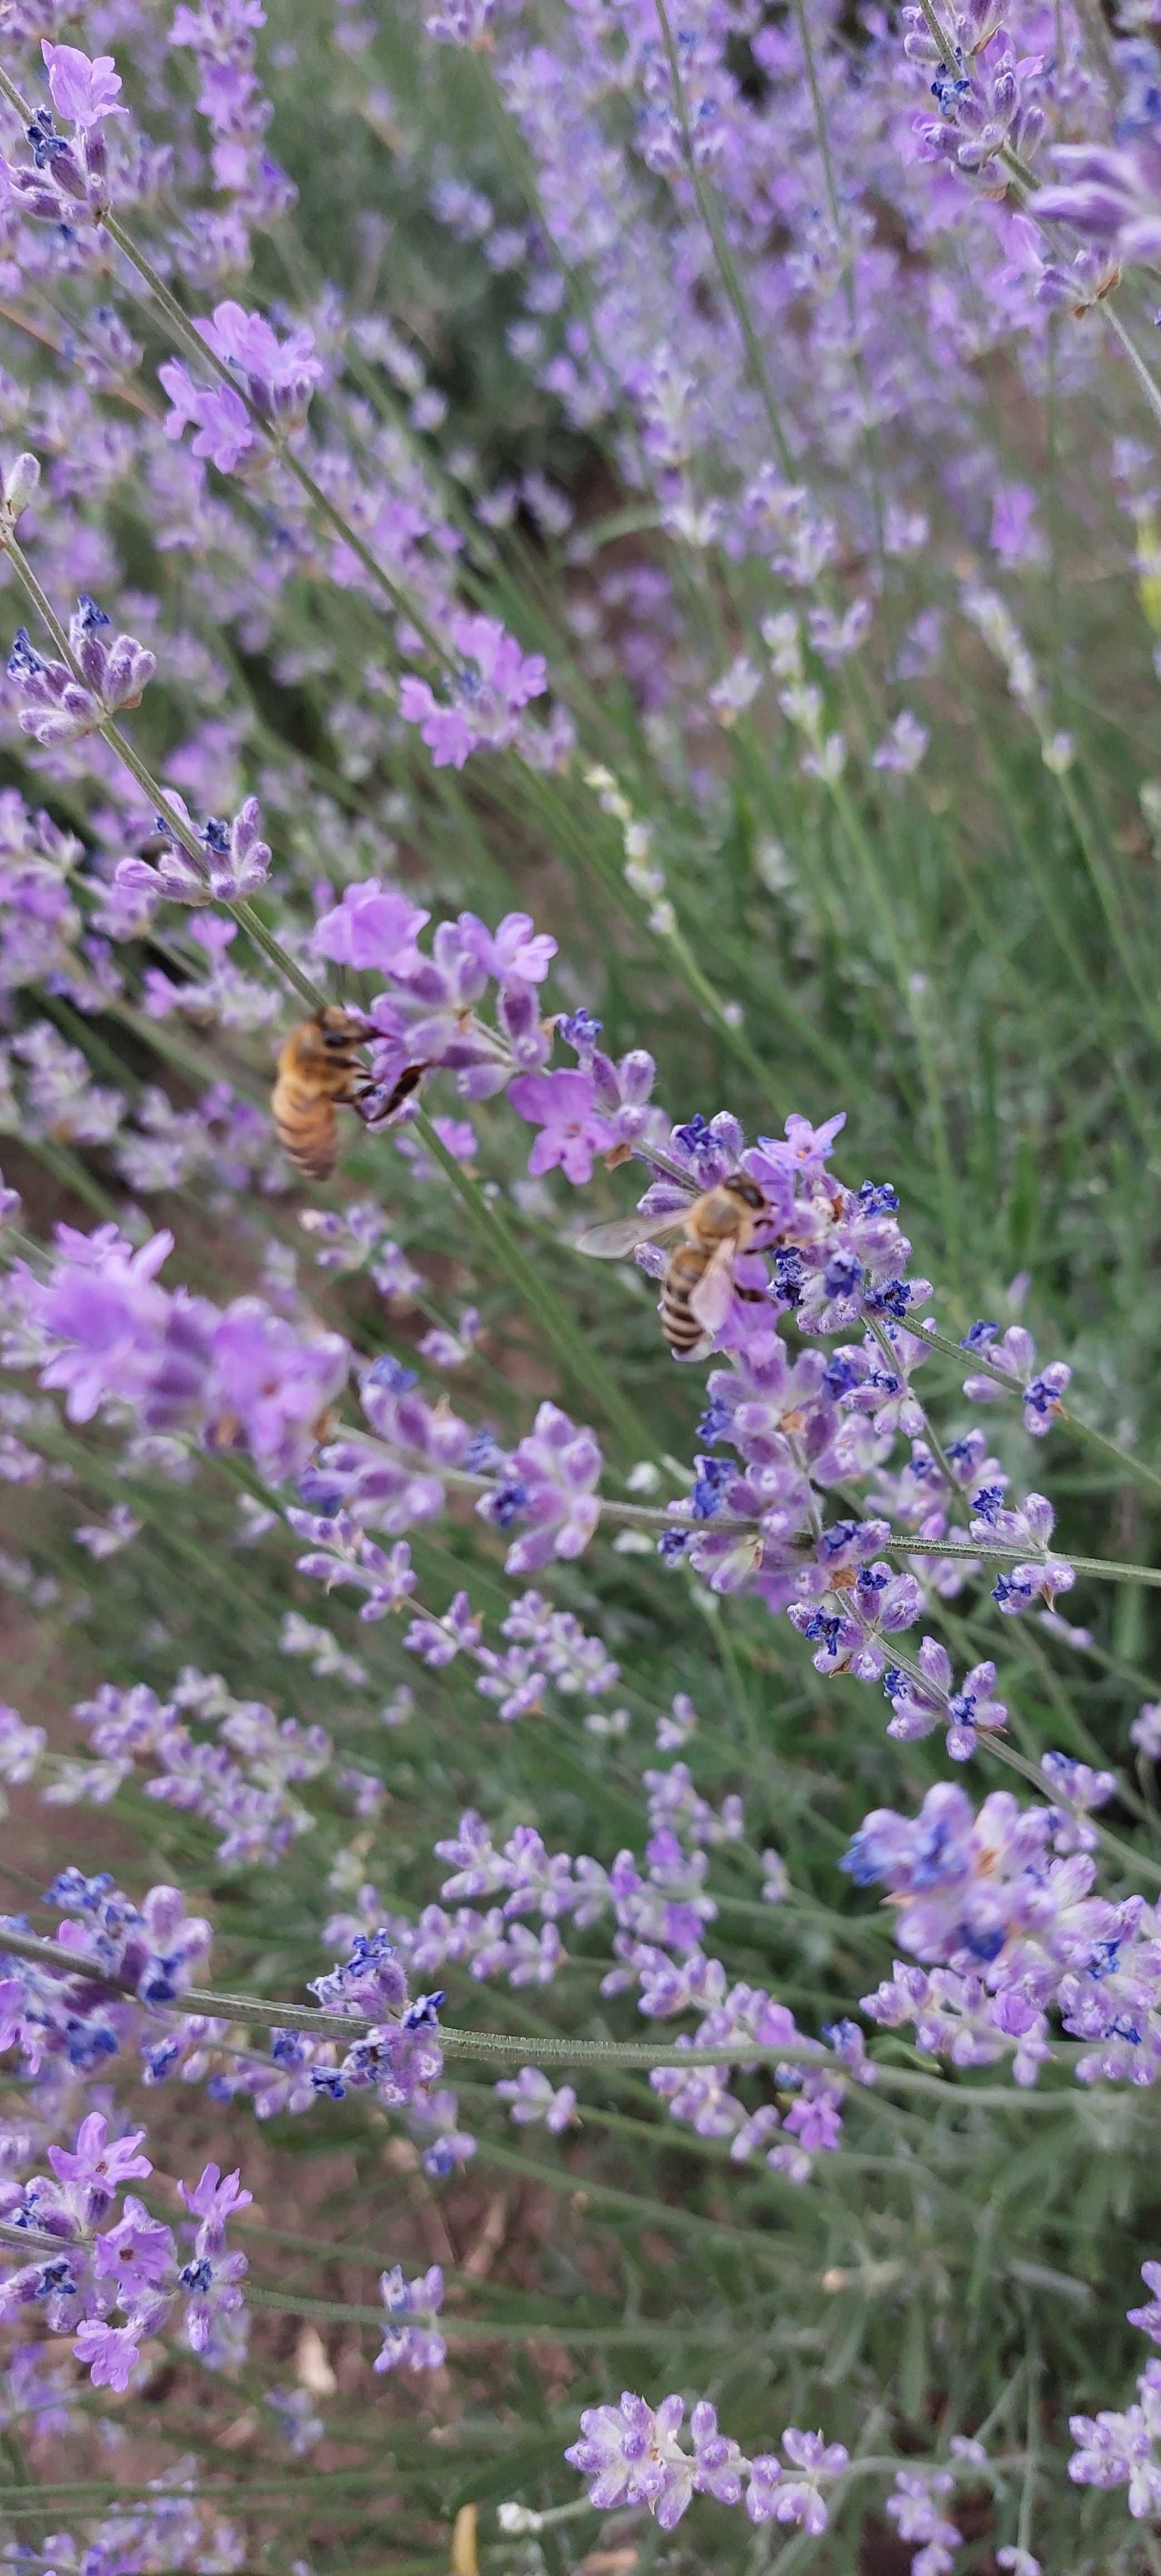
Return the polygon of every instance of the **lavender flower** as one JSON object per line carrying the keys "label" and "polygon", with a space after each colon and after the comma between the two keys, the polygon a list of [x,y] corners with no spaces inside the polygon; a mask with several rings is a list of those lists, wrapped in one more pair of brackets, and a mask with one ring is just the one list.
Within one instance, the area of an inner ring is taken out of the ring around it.
{"label": "lavender flower", "polygon": [[118,635],[110,646],[102,642],[99,630],[111,621],[90,597],[82,594],[68,631],[72,654],[84,677],[80,682],[68,664],[54,659],[44,660],[31,646],[26,628],[18,629],[7,664],[7,676],[27,703],[18,715],[21,730],[46,746],[72,741],[98,729],[120,710],[137,706],[156,669],[156,656],[129,635]]}
{"label": "lavender flower", "polygon": [[508,1550],[506,1570],[522,1574],[536,1571],[554,1557],[575,1558],[590,1541],[599,1519],[598,1486],[603,1464],[601,1452],[592,1432],[576,1426],[557,1406],[546,1403],[539,1406],[533,1428],[507,1460],[497,1492],[485,1496],[478,1507],[482,1515],[504,1529],[516,1521],[521,1531]]}
{"label": "lavender flower", "polygon": [[542,2122],[551,2133],[560,2134],[575,2122],[577,2098],[574,2088],[567,2085],[554,2089],[547,2077],[539,2070],[528,2066],[521,2068],[516,2078],[498,2081],[495,2090],[498,2098],[509,2103],[511,2121],[521,2126]]}
{"label": "lavender flower", "polygon": [[407,2283],[398,2265],[380,2276],[381,2295],[389,2320],[381,2350],[373,2366],[381,2374],[402,2366],[413,2372],[441,2367],[446,2357],[446,2343],[432,2323],[443,2305],[444,2275],[438,2266],[431,2266],[426,2274]]}
{"label": "lavender flower", "polygon": [[452,766],[460,770],[473,750],[506,748],[518,738],[520,712],[546,688],[546,667],[542,656],[523,656],[519,646],[496,619],[459,615],[451,625],[451,642],[460,664],[451,682],[453,693],[450,703],[436,698],[428,681],[408,675],[399,684],[399,710],[405,721],[418,725],[436,767]]}

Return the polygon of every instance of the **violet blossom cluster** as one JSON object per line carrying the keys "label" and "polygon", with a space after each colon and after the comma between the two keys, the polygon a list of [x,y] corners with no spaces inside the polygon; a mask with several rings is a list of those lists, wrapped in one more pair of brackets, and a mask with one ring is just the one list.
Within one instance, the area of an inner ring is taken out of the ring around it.
{"label": "violet blossom cluster", "polygon": [[[1036,1492],[1010,1508],[1007,1475],[974,1425],[937,1456],[913,1379],[930,1352],[924,1314],[932,1283],[907,1276],[910,1252],[890,1184],[839,1185],[827,1169],[844,1114],[819,1127],[791,1112],[784,1135],[750,1146],[728,1113],[668,1130],[651,1109],[617,1126],[597,1104],[614,1069],[574,1025],[570,1039],[586,1059],[576,1071],[524,1077],[510,1087],[511,1103],[541,1126],[531,1165],[541,1171],[557,1160],[576,1184],[590,1177],[594,1152],[637,1155],[657,1173],[639,1203],[643,1221],[684,1213],[696,1195],[741,1171],[760,1184],[764,1205],[754,1244],[736,1260],[729,1307],[713,1341],[728,1364],[711,1371],[690,1495],[673,1503],[659,1549],[667,1563],[683,1562],[717,1593],[748,1592],[788,1617],[813,1647],[816,1670],[880,1684],[892,1710],[887,1732],[908,1740],[943,1724],[952,1759],[969,1760],[983,1734],[1003,1730],[1008,1716],[989,1660],[956,1674],[944,1645],[927,1635],[911,1657],[895,1643],[922,1618],[927,1588],[950,1598],[990,1551],[1001,1557],[991,1597],[1004,1616],[1054,1608],[1076,1576],[1053,1542],[1054,1509]],[[594,1436],[543,1404],[532,1432],[509,1453],[442,1406],[432,1411],[396,1362],[376,1362],[361,1385],[365,1413],[398,1465],[340,1444],[321,1459],[317,1491],[325,1496],[354,1580],[377,1599],[365,1523],[395,1535],[444,1507],[440,1468],[479,1477],[481,1515],[506,1530],[516,1524],[506,1569],[521,1574],[584,1550],[600,1521],[601,1454]],[[979,1321],[963,1345],[989,1362],[963,1381],[968,1397],[992,1402],[1009,1384],[1035,1437],[1051,1429],[1071,1374],[1064,1362],[1039,1368],[1031,1335]],[[875,1476],[868,1499],[891,1517],[822,1519],[829,1496]],[[888,1561],[895,1524],[933,1543],[902,1571]],[[790,1355],[784,1325],[821,1339],[863,1328],[861,1339]],[[898,1433],[911,1437],[910,1468],[886,1472]],[[656,1276],[665,1259],[646,1244],[637,1257]],[[933,1553],[947,1539],[961,1548],[958,1559]]]}
{"label": "violet blossom cluster", "polygon": [[[107,1683],[73,1709],[74,1718],[86,1732],[95,1761],[58,1766],[42,1794],[52,1804],[106,1804],[135,1772],[150,1767],[144,1794],[182,1812],[203,1817],[218,1835],[217,1856],[222,1864],[276,1866],[292,1840],[311,1829],[315,1819],[295,1793],[295,1785],[318,1777],[333,1760],[333,1740],[322,1727],[279,1718],[267,1704],[234,1698],[216,1676],[204,1676],[187,1667],[166,1701],[140,1683],[123,1690]],[[192,1731],[189,1719],[214,1729],[208,1740]]]}
{"label": "violet blossom cluster", "polygon": [[[617,1513],[695,1598],[745,1595],[789,1619],[818,1675],[870,1682],[896,1749],[937,1735],[954,1764],[1006,1750],[1007,1678],[976,1644],[954,1655],[943,1614],[981,1576],[1002,1616],[1083,1650],[1058,1613],[1075,1574],[1041,1493],[1013,1491],[1008,1445],[970,1424],[942,1443],[927,1417],[933,1288],[912,1275],[889,1183],[850,1185],[831,1169],[842,1116],[752,1143],[729,1112],[673,1124],[653,1098],[655,1066],[643,1047],[613,1060],[597,1020],[546,1009],[555,941],[521,911],[430,920],[423,842],[438,812],[437,874],[453,883],[456,772],[484,753],[508,841],[532,814],[547,845],[597,851],[623,892],[634,938],[671,964],[701,951],[684,940],[680,846],[707,876],[722,854],[724,763],[787,729],[810,827],[841,817],[863,764],[905,817],[942,700],[896,701],[936,678],[953,616],[964,618],[1006,671],[1012,705],[1062,786],[1075,756],[1018,620],[981,574],[1033,572],[1049,558],[1034,496],[991,442],[981,390],[1006,373],[1030,412],[1090,390],[1101,367],[1073,323],[1157,248],[1156,55],[1149,35],[1097,48],[1068,4],[891,12],[693,8],[669,50],[650,10],[570,12],[534,29],[514,0],[450,0],[429,13],[428,33],[476,50],[512,121],[535,221],[440,164],[429,191],[435,223],[505,286],[508,360],[525,396],[598,448],[630,496],[629,544],[609,553],[545,475],[488,486],[487,446],[437,442],[449,404],[423,353],[424,321],[375,284],[384,241],[363,227],[357,293],[332,284],[266,314],[242,280],[295,194],[267,149],[260,0],[195,0],[134,31],[113,12],[132,101],[166,105],[173,49],[193,59],[196,107],[173,100],[172,145],[152,143],[107,56],[45,38],[0,222],[7,300],[28,289],[46,374],[0,407],[45,460],[20,455],[3,480],[7,531],[26,510],[45,585],[78,595],[68,646],[81,674],[18,631],[7,667],[8,734],[85,841],[48,816],[0,812],[0,983],[14,997],[0,1123],[136,1195],[194,1188],[254,1246],[250,1201],[287,1180],[261,1108],[230,1088],[283,1003],[258,973],[242,923],[275,941],[297,978],[366,976],[369,1067],[386,1104],[404,1076],[509,1105],[533,1133],[514,1204],[544,1219],[554,1172],[582,1190],[631,1158],[645,1165],[642,1230],[744,1171],[764,1194],[718,1328],[695,1456],[625,1490],[671,1498],[632,1515],[599,1435],[548,1397],[506,1442],[389,1357],[359,1361],[302,1296],[284,1243],[264,1253],[259,1290],[222,1304],[161,1284],[170,1244],[131,1210],[89,1235],[63,1230],[46,1271],[22,1257],[5,1286],[6,1358],[122,1442],[118,1464],[174,1485],[199,1471],[200,1452],[247,1457],[274,1484],[295,1477],[297,1573],[347,1592],[367,1626],[406,1612],[398,1643],[431,1682],[457,1664],[504,1723],[554,1709],[608,1733],[632,1614],[590,1634],[576,1613],[524,1591],[496,1638],[466,1589],[420,1598],[422,1544],[459,1495],[475,1506],[479,1539],[515,1578],[575,1565]],[[565,1949],[603,1925],[602,2000],[685,2023],[653,2094],[695,2136],[801,2183],[875,2078],[852,2018],[813,2035],[718,1942],[726,1865],[761,1860],[761,1902],[796,1908],[779,1853],[748,1846],[759,1789],[705,1796],[684,1759],[643,1772],[641,1848],[603,1859],[549,1847],[535,1824],[473,1811],[439,1845],[439,1900],[404,1916],[361,1873],[385,1784],[332,1738],[188,1671],[170,1692],[102,1683],[76,1710],[94,1758],[49,1753],[43,1730],[0,1712],[0,1776],[57,1804],[109,1797],[147,1770],[146,1793],[211,1826],[227,1866],[280,1863],[312,1817],[296,1794],[323,1773],[370,1830],[348,1853],[356,1909],[326,1928],[351,1954],[318,2001],[370,2026],[342,2039],[280,2028],[265,2051],[220,2019],[166,2008],[184,1991],[209,1940],[159,1887],[137,1910],[106,1882],[68,1873],[57,1887],[76,1976],[4,1962],[6,2022],[36,2076],[139,2050],[146,2082],[199,2083],[264,2118],[364,2093],[399,2116],[433,2180],[474,2152],[443,2081],[427,1979],[549,1992],[573,1963]],[[930,1791],[914,1816],[877,1808],[846,1866],[891,1898],[899,1942],[895,1975],[860,2008],[964,2069],[1008,2058],[1018,2084],[1035,2082],[1057,2023],[1083,2045],[1082,2082],[1152,2083],[1161,2069],[1161,1923],[1145,1900],[1100,1893],[1096,1859],[1114,1774],[1050,1751],[1040,1761],[1041,1803]],[[240,2352],[242,2260],[223,2246],[229,2208],[245,2204],[214,2168],[188,2193],[192,2254],[130,2194],[107,2229],[115,2190],[149,2172],[98,2113],[17,2192],[15,2223],[61,2236],[64,2270],[32,2265],[3,2295],[75,2335],[95,2380],[123,2388],[181,2297],[190,2341],[216,2362]],[[789,2426],[778,2451],[747,2458],[708,2406],[638,2398],[595,2408],[571,2454],[600,2510],[647,2507],[672,2529],[697,2493],[815,2537],[849,2454]],[[230,1071],[192,1106],[96,1078],[85,1051],[40,1016],[40,995],[83,1022],[142,1017],[172,1063],[211,1029]],[[426,1295],[390,1190],[310,1214],[323,1284],[363,1271],[380,1298]],[[982,1318],[965,1337],[966,1401],[1008,1407],[1037,1438],[1063,1420],[1069,1367]],[[1077,2424],[1073,2477],[1156,2510],[1156,2364],[1141,2381],[1141,2407]],[[130,327],[123,226],[141,230],[167,295],[196,318],[160,364],[163,418]],[[381,2371],[437,2368],[440,2272],[384,2272]],[[362,76],[376,29],[351,7],[323,31],[351,67],[343,115],[411,165],[410,112]],[[950,2470],[904,2467],[886,2511],[931,2576],[959,2545]],[[0,1416],[0,1473],[16,1489],[75,1476],[51,1455],[55,1414],[16,1394]],[[531,527],[563,572],[564,632],[545,652],[541,618],[516,614],[506,569]],[[517,2125],[564,2137],[578,2097],[530,2064],[495,2089]],[[573,751],[625,700],[640,753],[632,790]],[[156,800],[119,764],[111,720],[135,709],[155,674],[141,739],[166,739]],[[128,1506],[76,1503],[73,1534],[99,1571],[142,1524]],[[310,1620],[281,1640],[329,1684],[360,1688],[368,1668]],[[488,1300],[425,1335],[417,1359],[468,1373]],[[802,940],[805,911],[788,861],[762,842],[755,883]],[[728,568],[738,635],[721,651],[685,612]],[[417,1188],[444,1185],[406,1114],[381,1166]],[[432,1122],[447,1157],[489,1171],[488,1120]],[[1149,464],[1117,473],[1132,486],[1142,603],[1149,601]],[[879,651],[890,700],[867,729],[847,718]],[[73,26],[57,0],[15,2],[11,35]],[[149,2554],[155,2525],[126,2515],[93,2549]],[[246,1495],[239,1543],[275,1540],[280,1512]],[[693,1707],[679,1692],[657,1750],[680,1753]],[[1146,1765],[1161,1746],[1151,1701],[1130,1739]],[[272,756],[274,692],[303,692]],[[747,633],[749,573],[777,611]],[[901,978],[914,1027],[923,1021],[921,978]],[[743,1030],[742,1004],[719,1002],[720,1033]],[[666,1255],[643,1243],[639,1267],[656,1279]],[[355,1382],[366,1431],[339,1413]],[[683,2064],[692,2045],[721,2052],[712,2067]]]}
{"label": "violet blossom cluster", "polygon": [[1006,1792],[992,1792],[976,1812],[962,1787],[947,1782],[930,1789],[913,1819],[884,1808],[866,1817],[842,1864],[859,1886],[884,1885],[895,1907],[895,1936],[916,1965],[896,1961],[892,1979],[862,1999],[862,2009],[882,2028],[913,2028],[917,2046],[966,2067],[1010,2057],[1016,2083],[1031,2085],[1052,2053],[1048,2015],[1055,2010],[1065,2033],[1088,2044],[1075,2064],[1078,2081],[1151,2085],[1161,2074],[1161,1950],[1157,1912],[1140,1896],[1111,1899],[1097,1893],[1096,1832],[1088,1817],[1115,1793],[1115,1777],[1059,1754],[1048,1754],[1042,1768],[1053,1803],[1027,1808]]}
{"label": "violet blossom cluster", "polygon": [[298,1329],[260,1297],[238,1297],[227,1308],[161,1284],[156,1275],[173,1249],[173,1236],[164,1230],[136,1247],[111,1223],[86,1236],[64,1225],[57,1231],[57,1257],[45,1282],[20,1263],[12,1272],[7,1297],[7,1363],[38,1367],[43,1386],[64,1391],[67,1419],[79,1424],[110,1411],[147,1431],[180,1436],[216,1449],[245,1448],[265,1474],[284,1478],[312,1453],[349,1374],[350,1354],[339,1334]]}
{"label": "violet blossom cluster", "polygon": [[124,633],[106,645],[100,632],[111,624],[108,616],[91,597],[82,594],[68,630],[71,662],[44,658],[32,647],[26,627],[17,630],[7,664],[7,676],[24,702],[18,719],[21,730],[45,746],[71,741],[96,730],[118,712],[137,706],[157,667],[154,653]]}
{"label": "violet blossom cluster", "polygon": [[[35,2075],[49,2058],[63,2057],[74,2067],[89,2071],[158,2026],[150,2019],[189,1986],[211,1947],[211,1926],[199,1917],[187,1917],[180,1892],[168,1886],[154,1887],[138,1908],[104,1872],[88,1878],[75,1866],[59,1873],[45,1900],[65,1910],[56,1939],[78,1959],[75,1977],[3,1951],[0,1925],[4,2047],[19,2046],[29,2072]],[[9,1929],[27,1931],[27,1922],[9,1917]]]}
{"label": "violet blossom cluster", "polygon": [[0,2277],[0,2319],[7,2323],[29,2309],[40,2312],[51,2333],[72,2335],[75,2358],[88,2369],[92,2384],[124,2393],[139,2362],[143,2343],[166,2327],[180,2301],[184,2342],[211,2369],[239,2361],[245,2350],[247,2323],[240,2283],[248,2268],[246,2255],[226,2248],[226,2221],[251,2202],[237,2172],[223,2177],[217,2164],[207,2164],[194,2187],[179,2186],[186,2210],[197,2220],[187,2260],[175,2229],[155,2219],[125,2184],[152,2175],[151,2159],[140,2153],[144,2129],[111,2137],[104,2115],[91,2111],[80,2124],[73,2149],[49,2146],[51,2171],[5,2182],[0,2200],[6,2228],[54,2243],[58,2248]]}
{"label": "violet blossom cluster", "polygon": [[822,2433],[786,2428],[779,2450],[746,2458],[736,2441],[720,2432],[715,2408],[703,2399],[690,2410],[688,2449],[682,2441],[686,2405],[679,2394],[667,2396],[653,2409],[644,2398],[627,2391],[618,2404],[589,2409],[581,2415],[581,2438],[566,2451],[566,2459],[589,2483],[589,2501],[603,2511],[634,2505],[647,2507],[663,2530],[675,2528],[698,2493],[727,2506],[743,2504],[752,2523],[759,2526],[774,2520],[818,2537],[831,2519],[827,2489],[848,2471],[851,2457],[842,2443],[827,2444]]}
{"label": "violet blossom cluster", "polygon": [[[1161,2508],[1161,2464],[1156,2451],[1161,2429],[1161,2361],[1150,2359],[1137,2381],[1138,2401],[1121,2412],[1103,2410],[1094,2418],[1079,2413],[1070,2419],[1070,2432],[1077,2447],[1068,2462],[1068,2474],[1075,2483],[1107,2490],[1125,2486],[1128,2511],[1135,2520],[1152,2520]],[[1142,2277],[1151,2296],[1146,2305],[1127,2311],[1128,2322],[1146,2333],[1154,2343],[1161,2342],[1161,2264],[1149,2261],[1142,2266]]]}

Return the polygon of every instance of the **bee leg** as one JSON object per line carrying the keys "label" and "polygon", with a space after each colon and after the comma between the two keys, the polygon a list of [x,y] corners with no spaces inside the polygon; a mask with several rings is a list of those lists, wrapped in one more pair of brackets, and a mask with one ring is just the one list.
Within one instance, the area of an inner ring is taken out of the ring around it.
{"label": "bee leg", "polygon": [[755,1302],[764,1303],[768,1302],[766,1292],[762,1290],[741,1286],[735,1284],[733,1293],[739,1298],[747,1302]]}

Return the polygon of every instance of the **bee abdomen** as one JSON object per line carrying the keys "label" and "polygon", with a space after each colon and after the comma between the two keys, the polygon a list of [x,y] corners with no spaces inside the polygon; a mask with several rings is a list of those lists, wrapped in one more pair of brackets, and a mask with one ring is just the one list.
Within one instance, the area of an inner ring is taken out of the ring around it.
{"label": "bee abdomen", "polygon": [[329,1176],[336,1160],[337,1124],[334,1107],[330,1101],[313,1097],[305,1098],[301,1095],[276,1100],[274,1106],[275,1125],[283,1150],[294,1164],[310,1178],[322,1180]]}
{"label": "bee abdomen", "polygon": [[666,1343],[675,1354],[685,1355],[694,1350],[703,1337],[703,1328],[690,1305],[690,1293],[704,1273],[706,1263],[695,1248],[689,1246],[680,1248],[671,1261],[663,1282],[660,1304],[661,1327]]}

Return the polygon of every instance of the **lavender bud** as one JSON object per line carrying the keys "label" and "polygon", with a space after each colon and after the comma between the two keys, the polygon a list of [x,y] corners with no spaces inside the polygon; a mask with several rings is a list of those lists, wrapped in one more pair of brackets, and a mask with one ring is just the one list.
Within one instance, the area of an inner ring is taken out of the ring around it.
{"label": "lavender bud", "polygon": [[21,452],[5,474],[3,490],[3,512],[14,521],[31,503],[40,483],[40,466],[37,457],[29,452]]}

